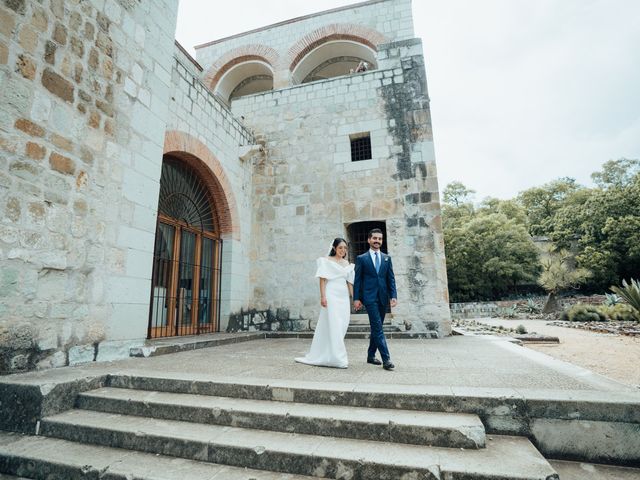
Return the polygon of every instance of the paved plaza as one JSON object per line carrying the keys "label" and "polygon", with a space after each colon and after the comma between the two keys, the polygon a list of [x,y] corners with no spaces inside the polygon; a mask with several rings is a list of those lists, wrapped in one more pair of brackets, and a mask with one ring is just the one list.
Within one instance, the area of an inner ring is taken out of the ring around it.
{"label": "paved plaza", "polygon": [[[38,384],[44,392],[62,383],[104,374],[154,377],[198,381],[227,382],[345,392],[377,392],[398,395],[429,395],[459,397],[511,398],[526,402],[573,401],[590,403],[613,402],[640,405],[640,393],[634,388],[579,367],[526,348],[502,338],[486,336],[453,336],[438,340],[422,339],[389,339],[388,344],[397,370],[390,372],[365,362],[368,339],[346,339],[350,363],[348,369],[313,367],[296,363],[293,359],[304,354],[310,345],[311,338],[270,338],[245,341],[247,334],[220,334],[211,337],[205,336],[155,341],[155,345],[196,342],[192,350],[143,358],[132,358],[120,361],[95,363],[3,377],[3,382],[23,384]],[[563,480],[590,478],[596,480],[629,480],[640,477],[640,470],[580,463],[551,461]],[[196,348],[211,338],[226,338],[240,342],[208,348]]]}

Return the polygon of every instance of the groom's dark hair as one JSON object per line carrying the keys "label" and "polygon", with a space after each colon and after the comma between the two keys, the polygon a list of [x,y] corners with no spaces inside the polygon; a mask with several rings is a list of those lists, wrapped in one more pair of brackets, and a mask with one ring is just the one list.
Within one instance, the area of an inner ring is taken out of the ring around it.
{"label": "groom's dark hair", "polygon": [[378,228],[373,228],[375,229],[370,230],[368,234],[368,238],[370,238],[374,235],[372,234],[378,233],[382,235],[384,235],[383,234],[382,230]]}

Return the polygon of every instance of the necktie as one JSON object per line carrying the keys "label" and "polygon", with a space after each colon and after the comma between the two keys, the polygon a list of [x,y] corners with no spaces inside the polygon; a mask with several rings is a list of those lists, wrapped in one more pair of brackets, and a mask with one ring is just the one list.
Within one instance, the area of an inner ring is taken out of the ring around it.
{"label": "necktie", "polygon": [[379,257],[378,252],[374,252],[375,260],[375,266],[376,272],[379,272],[380,265],[380,261]]}

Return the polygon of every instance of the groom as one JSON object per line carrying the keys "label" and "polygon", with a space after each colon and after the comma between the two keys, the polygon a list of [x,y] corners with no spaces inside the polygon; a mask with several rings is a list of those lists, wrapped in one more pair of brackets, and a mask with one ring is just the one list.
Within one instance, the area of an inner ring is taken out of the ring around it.
{"label": "groom", "polygon": [[391,258],[380,251],[383,239],[382,231],[376,228],[371,230],[368,235],[369,251],[357,257],[355,265],[354,294],[354,307],[357,312],[364,304],[368,313],[371,331],[370,341],[367,358],[367,362],[375,365],[382,363],[375,356],[377,350],[381,353],[383,369],[388,370],[393,370],[395,365],[391,362],[382,325],[388,304],[395,308],[397,301],[396,287]]}

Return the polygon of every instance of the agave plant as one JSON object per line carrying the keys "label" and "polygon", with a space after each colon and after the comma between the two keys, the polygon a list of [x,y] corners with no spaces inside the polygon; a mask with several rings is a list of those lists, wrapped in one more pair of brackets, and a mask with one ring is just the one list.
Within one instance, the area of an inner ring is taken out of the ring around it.
{"label": "agave plant", "polygon": [[612,294],[605,293],[605,297],[606,297],[603,303],[607,306],[612,306],[620,303],[621,301],[621,297],[614,293]]}
{"label": "agave plant", "polygon": [[622,287],[615,286],[609,287],[613,292],[621,297],[640,315],[640,281],[632,279],[631,278],[629,284],[623,279],[622,283]]}
{"label": "agave plant", "polygon": [[539,304],[532,299],[530,297],[528,300],[527,298],[527,303],[524,307],[524,311],[527,313],[536,314],[540,312],[541,308]]}

